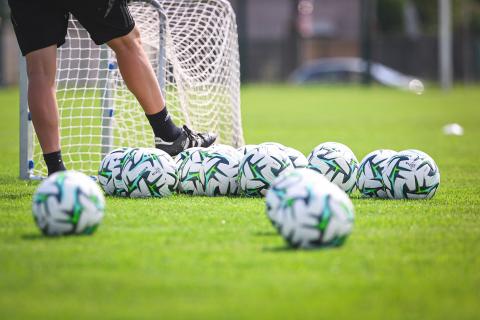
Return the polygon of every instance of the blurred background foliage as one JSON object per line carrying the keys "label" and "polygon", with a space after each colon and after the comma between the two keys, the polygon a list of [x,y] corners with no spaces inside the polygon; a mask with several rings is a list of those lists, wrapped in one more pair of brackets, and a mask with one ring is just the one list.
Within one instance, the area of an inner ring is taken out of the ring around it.
{"label": "blurred background foliage", "polygon": [[[353,57],[382,64],[404,74],[431,81],[437,81],[439,77],[439,0],[228,0],[236,12],[240,50],[242,82],[282,82],[289,81],[298,69],[313,62],[323,59]],[[450,0],[452,8],[452,32],[453,36],[452,51],[453,79],[458,82],[468,83],[480,81],[480,0]],[[0,86],[18,85],[18,48],[9,15],[8,0],[0,0]],[[364,7],[368,7],[369,25],[365,26]],[[344,77],[338,74],[335,78]]]}
{"label": "blurred background foliage", "polygon": [[[378,0],[376,4],[376,15],[378,23],[378,30],[383,33],[387,34],[392,33],[402,33],[405,29],[406,18],[404,20],[405,12],[405,7],[412,4],[417,11],[422,33],[433,34],[437,33],[438,15],[438,8],[435,0]],[[480,34],[480,0],[452,0],[453,20],[453,28],[458,30],[467,27],[473,34]]]}

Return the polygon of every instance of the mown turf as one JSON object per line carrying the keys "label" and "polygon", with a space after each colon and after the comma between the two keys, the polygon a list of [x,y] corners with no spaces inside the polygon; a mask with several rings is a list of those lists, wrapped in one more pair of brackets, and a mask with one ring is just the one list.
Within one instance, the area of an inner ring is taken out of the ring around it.
{"label": "mown turf", "polygon": [[[244,128],[247,142],[277,141],[297,148],[307,154],[318,142],[337,141],[350,145],[359,159],[376,148],[418,148],[434,156],[441,170],[442,182],[436,197],[429,201],[380,201],[359,199],[355,194],[356,223],[354,232],[343,248],[313,251],[296,251],[287,249],[265,217],[263,199],[194,198],[183,196],[150,200],[107,199],[107,212],[102,226],[94,236],[49,239],[41,237],[31,218],[30,203],[36,184],[18,181],[18,140],[17,91],[9,90],[0,92],[1,117],[0,124],[0,319],[145,318],[165,319],[176,318],[338,319],[343,318],[392,319],[478,319],[480,312],[480,220],[479,212],[480,92],[478,88],[456,89],[448,95],[431,89],[421,96],[384,89],[261,87],[244,87],[242,94]],[[457,121],[465,127],[464,137],[450,137],[442,135],[441,126]]]}

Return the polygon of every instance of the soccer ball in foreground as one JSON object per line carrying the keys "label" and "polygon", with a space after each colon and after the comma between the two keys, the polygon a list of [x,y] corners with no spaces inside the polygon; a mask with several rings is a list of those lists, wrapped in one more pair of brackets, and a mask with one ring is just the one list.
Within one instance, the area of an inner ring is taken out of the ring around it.
{"label": "soccer ball in foreground", "polygon": [[127,195],[132,198],[161,197],[169,196],[176,191],[178,184],[178,177],[174,160],[166,153],[158,149],[148,148],[133,149],[125,156],[126,158],[122,168],[121,176],[126,188]]}
{"label": "soccer ball in foreground", "polygon": [[286,154],[278,148],[264,145],[253,149],[247,152],[240,163],[238,178],[242,194],[249,196],[265,196],[267,191],[274,179],[280,175],[283,171],[290,170],[293,168],[290,160]]}
{"label": "soccer ball in foreground", "polygon": [[106,194],[111,195],[123,195],[125,191],[125,187],[121,178],[121,168],[123,164],[122,162],[124,155],[132,148],[119,148],[112,151],[104,157],[100,165],[98,172],[98,182]]}
{"label": "soccer ball in foreground", "polygon": [[63,171],[51,175],[40,184],[33,197],[33,204],[32,209],[34,218],[37,225],[44,235],[53,236],[77,234],[92,234],[97,228],[103,218],[105,205],[105,200],[102,192],[96,183],[89,177],[79,172],[73,171]]}
{"label": "soccer ball in foreground", "polygon": [[386,188],[386,192],[389,198],[400,199],[428,199],[434,196],[439,185],[440,181],[440,173],[436,164],[432,158],[425,153],[414,150],[406,150],[400,152],[389,159],[383,171],[383,181]]}
{"label": "soccer ball in foreground", "polygon": [[396,151],[384,149],[376,150],[368,154],[361,162],[358,171],[356,185],[358,189],[364,196],[369,197],[387,198],[382,176],[383,170],[390,157],[397,153]]}
{"label": "soccer ball in foreground", "polygon": [[292,170],[285,173],[276,178],[267,193],[266,198],[266,207],[267,215],[271,222],[275,225],[276,218],[280,208],[286,199],[285,197],[288,191],[292,186],[302,182],[311,180],[316,183],[323,182],[327,187],[330,183],[325,177],[316,171],[306,168],[300,168],[298,169]]}
{"label": "soccer ball in foreground", "polygon": [[237,150],[231,147],[218,145],[213,148],[209,148],[209,152],[202,164],[203,168],[204,176],[205,193],[209,196],[230,195],[237,195],[239,189],[237,180],[239,164],[241,159],[240,154]]}
{"label": "soccer ball in foreground", "polygon": [[291,246],[295,248],[313,248],[342,245],[352,231],[354,222],[354,210],[353,205],[347,194],[337,186],[330,182],[326,178],[310,169],[301,168],[293,170],[282,175],[273,182],[266,196],[267,214],[272,224],[287,242]]}
{"label": "soccer ball in foreground", "polygon": [[309,163],[308,167],[321,173],[330,181],[338,186],[347,193],[351,193],[354,189],[358,167],[358,161],[351,149],[341,143],[331,142],[319,144],[311,153],[308,158]]}
{"label": "soccer ball in foreground", "polygon": [[179,190],[180,192],[192,195],[205,195],[205,175],[203,165],[203,161],[207,158],[209,153],[208,149],[204,148],[200,148],[195,150],[190,153],[188,157],[184,159],[183,163],[180,167],[178,174],[179,174]]}

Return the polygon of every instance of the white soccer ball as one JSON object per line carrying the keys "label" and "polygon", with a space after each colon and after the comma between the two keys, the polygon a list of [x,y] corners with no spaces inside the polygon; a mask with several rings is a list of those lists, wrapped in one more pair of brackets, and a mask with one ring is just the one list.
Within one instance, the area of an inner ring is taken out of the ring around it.
{"label": "white soccer ball", "polygon": [[165,152],[158,149],[148,148],[141,148],[132,150],[126,154],[121,174],[123,182],[126,187],[126,193],[130,198],[163,197],[168,196],[176,191],[178,184],[178,177],[174,161],[171,156]]}
{"label": "white soccer ball", "polygon": [[409,149],[401,151],[402,153],[404,152],[408,152],[416,154],[420,157],[422,158],[426,158],[433,162],[434,162],[433,158],[432,158],[426,153],[420,150],[416,149]]}
{"label": "white soccer ball", "polygon": [[275,147],[286,153],[292,163],[293,167],[296,168],[304,168],[308,166],[308,161],[306,157],[299,151],[293,148],[285,146],[279,143],[273,142],[266,142],[261,144],[262,146],[266,146]]}
{"label": "white soccer ball", "polygon": [[248,152],[253,149],[258,147],[258,145],[254,145],[250,144],[251,145],[245,145],[237,149],[237,150],[241,155],[242,156],[243,156]]}
{"label": "white soccer ball", "polygon": [[418,95],[424,94],[423,93],[425,88],[423,83],[421,80],[417,79],[413,79],[409,82],[408,87],[408,89],[414,93]]}
{"label": "white soccer ball", "polygon": [[292,163],[293,167],[296,168],[306,168],[308,165],[308,161],[305,155],[299,151],[293,148],[287,147],[283,150],[287,155]]}
{"label": "white soccer ball", "polygon": [[273,182],[267,194],[267,214],[272,224],[287,242],[291,246],[295,248],[313,248],[342,245],[352,231],[354,222],[354,209],[351,201],[346,193],[321,175],[309,169],[302,168],[283,174]]}
{"label": "white soccer ball", "polygon": [[98,172],[98,182],[106,194],[115,196],[120,195],[124,195],[125,191],[125,188],[121,179],[121,174],[122,160],[126,152],[132,149],[130,148],[119,148],[112,151],[104,157],[100,165]]}
{"label": "white soccer ball", "polygon": [[103,193],[96,183],[89,177],[79,172],[73,171],[64,171],[55,173],[43,181],[37,189],[33,197],[32,211],[36,223],[44,235],[53,236],[77,234],[92,234],[97,228],[102,220],[104,215],[105,201]]}
{"label": "white soccer ball", "polygon": [[389,159],[383,171],[383,181],[386,188],[387,197],[394,199],[428,199],[434,196],[440,184],[440,172],[435,162],[430,156],[423,152],[416,150],[404,150],[393,156]]}
{"label": "white soccer ball", "polygon": [[280,208],[285,199],[288,189],[302,181],[308,181],[312,180],[315,182],[321,181],[327,185],[331,183],[322,175],[314,170],[306,168],[298,168],[282,174],[274,180],[267,193],[266,198],[266,203],[267,215],[271,222],[275,225],[276,218]]}
{"label": "white soccer ball", "polygon": [[396,151],[385,149],[378,150],[375,150],[364,157],[359,166],[356,183],[357,188],[364,196],[369,197],[387,198],[387,196],[382,176],[383,170],[389,158],[397,153]]}
{"label": "white soccer ball", "polygon": [[209,148],[208,154],[203,161],[202,165],[204,170],[205,192],[207,196],[232,195],[237,195],[239,189],[237,180],[239,165],[241,158],[239,152],[235,149],[229,146],[224,146],[218,145],[212,148]]}
{"label": "white soccer ball", "polygon": [[178,154],[174,159],[176,164],[177,172],[180,172],[183,165],[186,160],[192,152],[199,150],[205,150],[205,148],[201,147],[194,147],[187,149]]}
{"label": "white soccer ball", "polygon": [[240,151],[229,145],[221,144],[217,144],[209,147],[208,150],[209,153],[214,153],[227,154],[240,160],[243,156]]}
{"label": "white soccer ball", "polygon": [[124,182],[122,178],[122,173],[125,162],[135,154],[139,149],[140,148],[128,148],[124,153],[123,157],[120,158],[119,164],[113,167],[112,172],[113,180],[116,192],[115,196],[127,197],[127,187]]}
{"label": "white soccer ball", "polygon": [[179,191],[183,193],[194,195],[205,195],[205,173],[203,165],[203,161],[208,157],[209,153],[208,149],[203,148],[192,151],[189,155],[184,161],[180,167],[179,176]]}
{"label": "white soccer ball", "polygon": [[311,152],[308,158],[309,163],[308,167],[317,171],[325,176],[330,181],[338,186],[348,194],[352,192],[355,186],[358,167],[358,161],[351,149],[341,143],[331,142],[327,142],[319,145]]}
{"label": "white soccer ball", "polygon": [[259,146],[276,147],[280,149],[281,150],[285,150],[283,149],[288,148],[284,145],[276,142],[264,142],[259,145]]}
{"label": "white soccer ball", "polygon": [[273,180],[283,172],[293,169],[293,167],[290,160],[286,154],[278,148],[264,145],[253,149],[247,152],[240,163],[238,176],[241,193],[247,196],[265,196],[266,192]]}

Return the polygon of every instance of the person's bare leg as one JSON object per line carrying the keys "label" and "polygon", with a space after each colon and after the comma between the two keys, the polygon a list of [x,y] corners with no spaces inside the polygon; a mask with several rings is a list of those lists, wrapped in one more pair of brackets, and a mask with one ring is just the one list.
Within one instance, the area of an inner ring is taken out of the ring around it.
{"label": "person's bare leg", "polygon": [[156,114],[164,109],[165,103],[155,74],[146,54],[143,49],[141,42],[140,34],[136,26],[129,34],[112,40],[107,43],[115,52],[120,71],[125,82],[130,91],[134,94],[147,115]]}
{"label": "person's bare leg", "polygon": [[55,80],[56,68],[56,44],[49,47],[34,51],[26,55],[28,82],[28,102],[33,124],[41,147],[44,154],[60,151],[58,110],[57,109]]}
{"label": "person's bare leg", "polygon": [[141,105],[152,128],[155,138],[155,146],[173,156],[188,148],[198,146],[207,147],[214,143],[216,135],[207,133],[205,134],[199,134],[191,130],[185,126],[182,129],[176,126],[172,120],[165,105],[165,101],[162,94],[154,72],[146,54],[143,49],[141,42],[140,33],[136,27],[129,34],[112,40],[107,43],[116,53],[118,65],[123,78],[128,88],[135,96]]}
{"label": "person's bare leg", "polygon": [[137,28],[134,28],[129,34],[112,40],[107,43],[115,52],[120,71],[125,82],[130,91],[134,94],[142,107],[151,126],[155,136],[158,141],[167,141],[171,142],[180,137],[182,131],[172,120],[165,105],[165,101],[162,95],[156,76],[145,52],[142,46],[140,34]]}

